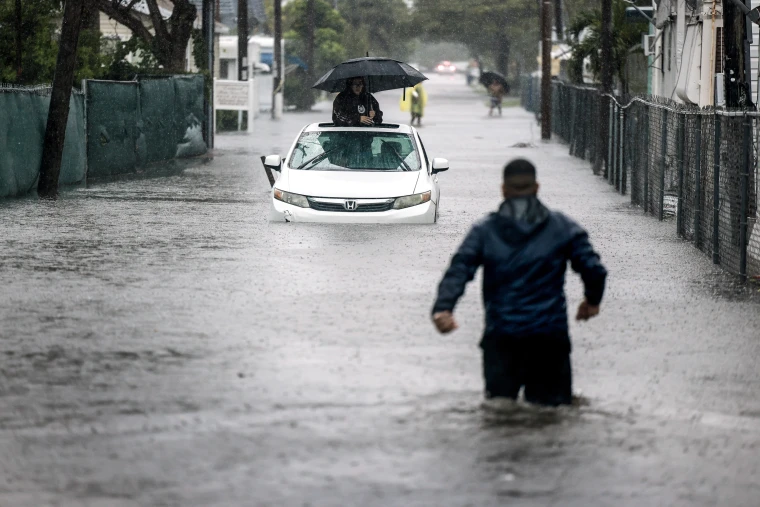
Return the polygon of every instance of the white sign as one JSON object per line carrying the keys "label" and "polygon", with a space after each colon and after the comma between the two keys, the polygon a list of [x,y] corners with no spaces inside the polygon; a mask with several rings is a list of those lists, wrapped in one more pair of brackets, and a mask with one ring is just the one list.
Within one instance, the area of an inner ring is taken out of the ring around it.
{"label": "white sign", "polygon": [[213,100],[214,105],[213,110],[214,113],[213,124],[216,129],[216,110],[229,110],[248,111],[248,132],[253,132],[253,123],[257,101],[255,95],[253,78],[245,81],[214,79]]}
{"label": "white sign", "polygon": [[250,87],[248,81],[219,80],[215,80],[214,93],[214,102],[215,108],[225,110],[248,110],[249,106],[249,92]]}

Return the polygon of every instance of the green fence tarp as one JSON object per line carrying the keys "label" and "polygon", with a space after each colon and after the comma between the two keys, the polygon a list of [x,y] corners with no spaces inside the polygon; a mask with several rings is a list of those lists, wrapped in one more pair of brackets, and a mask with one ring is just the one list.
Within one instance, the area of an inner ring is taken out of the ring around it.
{"label": "green fence tarp", "polygon": [[[83,183],[87,178],[98,179],[139,172],[158,170],[162,161],[199,155],[208,151],[202,135],[202,127],[205,117],[203,105],[204,77],[199,75],[179,76],[142,79],[138,82],[87,81],[86,97],[80,93],[72,93],[59,185]],[[36,188],[49,103],[48,89],[42,88],[28,89],[0,88],[0,198],[22,195]]]}
{"label": "green fence tarp", "polygon": [[204,91],[204,77],[199,75],[193,76],[175,76],[174,81],[176,102],[175,103],[175,120],[178,127],[177,150],[175,156],[179,158],[201,155],[208,150],[202,135],[202,128],[205,118],[203,103]]}
{"label": "green fence tarp", "polygon": [[[0,94],[0,197],[20,196],[36,189],[39,172],[50,97],[43,94],[22,90],[7,89]],[[72,94],[71,99],[59,183],[65,185],[81,183],[85,181],[86,169],[83,104],[83,96],[79,94]]]}
{"label": "green fence tarp", "polygon": [[178,129],[174,113],[175,95],[175,87],[173,78],[165,78],[161,79],[148,79],[140,80],[139,85],[140,108],[142,115],[143,131],[145,135],[147,147],[147,162],[151,162],[174,159],[177,145]]}
{"label": "green fence tarp", "polygon": [[146,156],[144,135],[139,131],[138,124],[139,113],[138,86],[136,82],[87,81],[87,124],[88,178],[100,178],[136,172],[138,165],[144,164]]}

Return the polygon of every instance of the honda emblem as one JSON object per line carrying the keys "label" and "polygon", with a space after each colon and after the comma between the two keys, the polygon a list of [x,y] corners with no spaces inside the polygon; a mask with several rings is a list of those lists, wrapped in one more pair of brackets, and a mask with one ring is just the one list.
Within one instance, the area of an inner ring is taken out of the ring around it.
{"label": "honda emblem", "polygon": [[357,202],[354,200],[346,200],[344,203],[344,208],[349,211],[355,211],[357,208]]}

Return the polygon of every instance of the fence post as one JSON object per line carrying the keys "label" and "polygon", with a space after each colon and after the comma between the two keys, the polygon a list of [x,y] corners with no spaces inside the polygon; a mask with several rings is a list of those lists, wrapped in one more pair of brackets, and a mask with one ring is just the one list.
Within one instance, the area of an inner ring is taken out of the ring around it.
{"label": "fence post", "polygon": [[719,116],[716,112],[715,116],[714,153],[713,182],[713,263],[720,264],[719,241],[719,228],[720,184],[720,160],[721,128],[721,121]]}
{"label": "fence post", "polygon": [[664,197],[665,175],[665,167],[667,151],[667,127],[668,111],[663,108],[662,121],[661,149],[660,166],[659,214],[658,218],[661,222],[664,218]]}
{"label": "fence post", "polygon": [[684,145],[685,143],[686,117],[685,113],[680,113],[678,117],[677,138],[678,177],[678,194],[676,215],[677,229],[677,234],[684,236],[683,223],[684,175],[684,168],[685,164],[684,157],[685,149]]}
{"label": "fence post", "polygon": [[701,241],[701,218],[703,204],[701,180],[701,162],[702,116],[700,113],[696,118],[697,123],[695,136],[696,149],[695,156],[696,160],[695,171],[695,197],[694,228],[694,244],[699,248]]}
{"label": "fence post", "polygon": [[619,109],[619,129],[618,133],[619,153],[619,157],[617,174],[616,183],[616,188],[619,192],[621,190],[622,176],[624,169],[624,142],[625,122],[625,111],[621,106]]}
{"label": "fence post", "polygon": [[609,109],[608,116],[609,114],[608,124],[608,136],[607,141],[608,147],[607,160],[605,161],[604,172],[604,177],[609,180],[609,173],[611,169],[611,163],[613,151],[613,140],[614,134],[613,129],[614,121],[613,123],[614,113],[614,101],[610,97],[609,104]]}
{"label": "fence post", "polygon": [[649,208],[649,182],[650,152],[648,148],[650,143],[650,116],[652,109],[651,105],[647,107],[645,125],[645,139],[644,143],[647,148],[646,153],[646,160],[644,165],[643,182],[644,186],[643,193],[643,204],[645,213],[647,213]]}
{"label": "fence post", "polygon": [[748,246],[747,241],[749,205],[749,182],[750,160],[751,124],[751,118],[745,113],[743,117],[743,161],[740,182],[741,201],[740,230],[739,238],[740,244],[740,266],[739,273],[742,281],[746,281],[747,277],[747,250]]}

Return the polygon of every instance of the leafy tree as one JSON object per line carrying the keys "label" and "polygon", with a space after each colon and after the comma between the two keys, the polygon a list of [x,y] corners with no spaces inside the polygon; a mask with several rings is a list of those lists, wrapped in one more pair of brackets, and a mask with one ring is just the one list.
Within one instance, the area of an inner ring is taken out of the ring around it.
{"label": "leafy tree", "polygon": [[[346,26],[345,22],[338,12],[325,0],[314,0],[315,16],[314,70],[313,75],[317,76],[328,69],[346,59],[346,51],[340,43]],[[293,56],[305,61],[307,32],[308,32],[306,11],[307,7],[307,0],[294,0],[283,6],[283,36],[286,40],[286,55]],[[300,67],[289,74],[285,80],[284,97],[287,102],[294,105],[299,109],[310,109],[314,103],[315,95],[311,85],[309,73]]]}
{"label": "leafy tree", "polygon": [[21,49],[21,69],[16,69],[16,22],[15,1],[0,1],[0,47],[5,48],[0,54],[0,81],[21,84],[50,83],[53,77],[58,47],[52,42],[56,39],[56,14],[60,15],[60,2],[51,0],[31,0],[22,2],[21,21],[22,44]]}
{"label": "leafy tree", "polygon": [[[126,27],[133,32],[133,38],[137,38],[145,43],[144,47],[154,56],[157,63],[169,73],[183,72],[185,68],[185,57],[188,44],[193,31],[193,24],[197,16],[197,8],[188,0],[170,0],[173,5],[173,10],[168,18],[164,18],[159,8],[158,0],[94,0],[99,10]],[[145,23],[140,15],[133,7],[140,2],[147,6],[149,21]]]}
{"label": "leafy tree", "polygon": [[346,22],[346,29],[344,33],[343,44],[347,51],[350,58],[362,57],[368,53],[372,56],[382,56],[403,60],[407,59],[413,48],[412,42],[416,35],[409,8],[404,0],[386,0],[379,2],[375,0],[338,0],[338,10]]}
{"label": "leafy tree", "polygon": [[[568,73],[571,80],[578,83],[583,83],[583,68],[584,62],[588,57],[590,64],[590,69],[596,80],[599,80],[601,71],[601,13],[599,9],[582,11],[576,18],[572,20],[568,28],[572,50],[572,56],[568,63]],[[626,76],[626,65],[630,50],[641,42],[641,33],[647,30],[646,22],[631,22],[626,20],[625,15],[627,4],[621,0],[613,0],[612,7],[612,29],[613,43],[611,55],[613,72],[619,81],[622,93],[628,93],[629,88]]]}
{"label": "leafy tree", "polygon": [[[62,14],[63,1],[59,0],[24,0],[21,4],[21,69],[16,69],[17,32],[15,7],[16,3],[12,1],[0,1],[0,47],[5,48],[0,54],[0,81],[25,85],[51,83],[53,79],[58,51],[59,25]],[[101,54],[101,34],[95,30],[81,29],[77,53],[77,64],[74,75],[74,84],[78,85],[82,79],[102,77],[107,69],[108,57]]]}
{"label": "leafy tree", "polygon": [[430,40],[457,42],[465,44],[475,56],[482,56],[492,61],[497,70],[509,77],[511,69],[517,71],[526,65],[530,68],[534,67],[537,53],[539,14],[537,3],[520,0],[472,0],[465,2],[458,0],[415,0],[414,22],[423,37]]}

